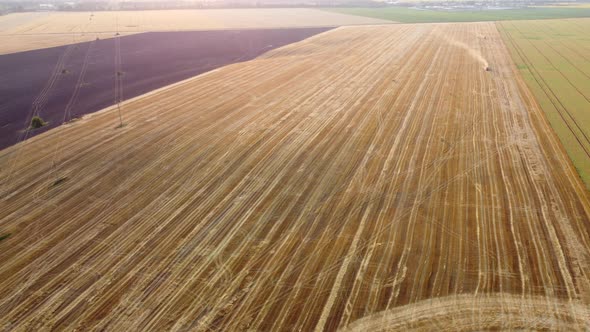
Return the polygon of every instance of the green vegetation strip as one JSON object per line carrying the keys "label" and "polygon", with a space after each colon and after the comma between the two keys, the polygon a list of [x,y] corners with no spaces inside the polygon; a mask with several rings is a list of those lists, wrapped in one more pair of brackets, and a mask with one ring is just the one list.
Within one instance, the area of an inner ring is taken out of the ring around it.
{"label": "green vegetation strip", "polygon": [[0,235],[0,241],[2,241],[10,237],[12,235],[10,234],[3,234],[5,235]]}
{"label": "green vegetation strip", "polygon": [[517,9],[495,10],[460,11],[446,11],[424,10],[402,7],[385,7],[381,8],[326,8],[325,10],[346,14],[370,17],[405,23],[453,22],[499,21],[510,20],[526,20],[545,19],[590,17],[590,8],[533,8]]}
{"label": "green vegetation strip", "polygon": [[590,189],[590,37],[590,20],[554,20],[550,21],[536,21],[502,22],[498,23],[499,30],[522,76],[539,103],[568,153],[586,186]]}

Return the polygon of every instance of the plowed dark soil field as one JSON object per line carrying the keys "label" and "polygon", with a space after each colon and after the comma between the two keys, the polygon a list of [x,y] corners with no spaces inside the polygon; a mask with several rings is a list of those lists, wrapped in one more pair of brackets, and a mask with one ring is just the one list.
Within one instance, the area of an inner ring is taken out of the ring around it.
{"label": "plowed dark soil field", "polygon": [[[118,38],[94,41],[65,46],[0,56],[0,149],[12,145],[28,136],[35,135],[82,115],[94,112],[115,103],[115,75],[119,70],[122,80],[122,99],[128,99],[153,90],[228,64],[252,59],[271,49],[301,40],[331,28],[301,28],[297,29],[244,30],[192,32],[156,32],[133,35]],[[28,125],[34,109],[50,125],[26,134],[22,132]],[[115,69],[116,54],[121,58],[120,70]],[[120,51],[115,47],[119,38]]]}

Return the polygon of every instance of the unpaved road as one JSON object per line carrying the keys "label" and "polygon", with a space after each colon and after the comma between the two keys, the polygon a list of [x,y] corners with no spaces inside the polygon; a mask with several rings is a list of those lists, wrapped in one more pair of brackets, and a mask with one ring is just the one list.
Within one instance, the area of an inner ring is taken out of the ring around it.
{"label": "unpaved road", "polygon": [[[585,188],[529,91],[522,82],[493,23],[339,28],[273,51],[253,61],[232,65],[125,103],[121,111],[126,126],[119,129],[116,109],[107,110],[48,132],[0,152],[0,232],[13,235],[0,243],[0,321],[16,330],[56,329],[153,331],[172,330],[322,330],[378,328],[430,330],[450,326],[454,329],[590,329],[590,204]],[[482,57],[494,71],[483,71]]]}

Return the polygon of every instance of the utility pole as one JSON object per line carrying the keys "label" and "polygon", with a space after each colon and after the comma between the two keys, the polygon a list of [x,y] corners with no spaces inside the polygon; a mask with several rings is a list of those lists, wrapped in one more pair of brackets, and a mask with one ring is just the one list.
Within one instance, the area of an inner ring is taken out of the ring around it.
{"label": "utility pole", "polygon": [[123,126],[121,110],[120,105],[122,97],[122,78],[121,65],[120,36],[118,28],[118,16],[116,16],[116,25],[115,48],[115,99],[117,106],[118,113],[120,122],[119,127],[122,128]]}

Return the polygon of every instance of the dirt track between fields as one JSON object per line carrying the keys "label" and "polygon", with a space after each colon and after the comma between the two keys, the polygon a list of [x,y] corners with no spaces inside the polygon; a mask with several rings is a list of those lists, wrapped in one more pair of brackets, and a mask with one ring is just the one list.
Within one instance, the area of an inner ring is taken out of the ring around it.
{"label": "dirt track between fields", "polygon": [[[119,129],[116,109],[102,111],[0,152],[0,232],[13,235],[0,243],[0,320],[4,326],[22,329],[191,330],[331,330],[369,326],[384,328],[393,323],[406,329],[426,329],[430,326],[453,326],[456,330],[525,328],[588,329],[590,296],[590,205],[585,188],[529,91],[519,77],[493,23],[339,28],[273,51],[255,60],[229,66],[124,104],[122,111],[125,127]],[[484,72],[479,55],[494,69]],[[530,320],[521,318],[531,308]]]}

